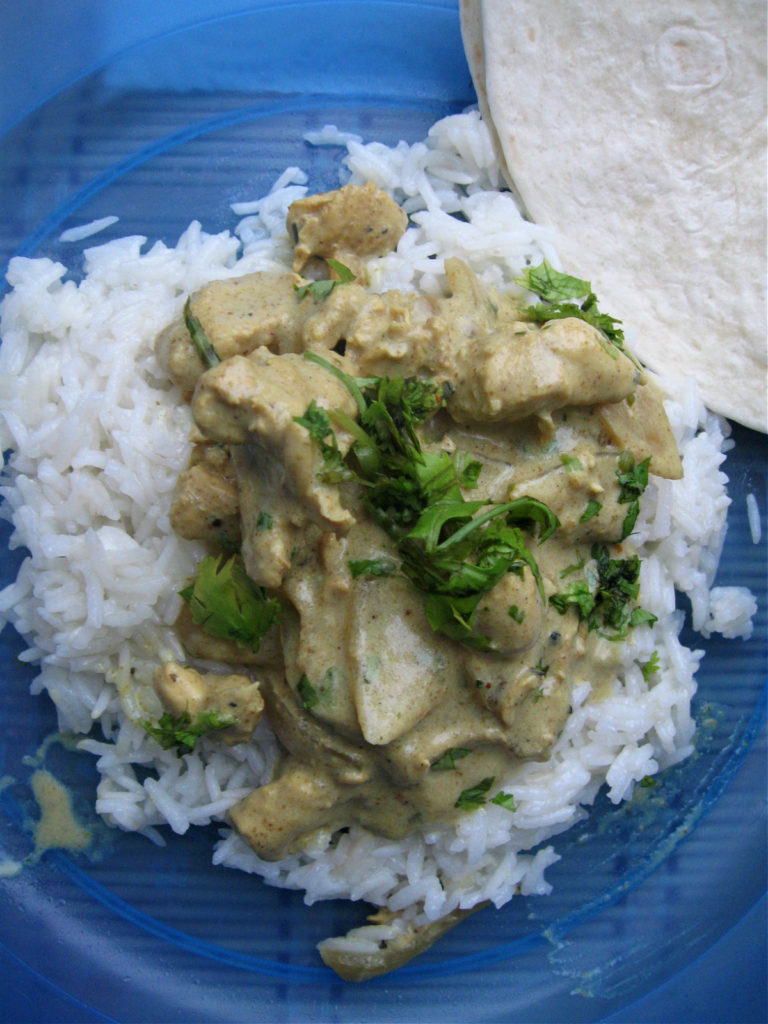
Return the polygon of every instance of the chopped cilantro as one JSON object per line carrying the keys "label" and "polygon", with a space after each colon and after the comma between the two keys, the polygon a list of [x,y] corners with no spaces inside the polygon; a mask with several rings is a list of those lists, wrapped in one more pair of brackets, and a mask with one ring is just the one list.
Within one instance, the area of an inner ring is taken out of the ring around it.
{"label": "chopped cilantro", "polygon": [[639,366],[633,356],[625,349],[623,332],[620,327],[621,321],[599,311],[596,297],[589,282],[571,276],[556,270],[545,260],[541,265],[527,269],[522,279],[517,282],[529,291],[539,296],[542,302],[527,308],[524,313],[533,321],[541,322],[572,317],[583,320],[595,327],[613,348],[606,348],[611,352],[617,349]]}
{"label": "chopped cilantro", "polygon": [[[330,483],[337,482],[351,478],[352,474],[345,464],[343,456],[339,448],[330,418],[326,410],[317,405],[313,398],[302,417],[294,417],[294,421],[305,428],[317,443],[320,449],[324,464],[324,468],[321,474],[323,480]],[[330,441],[326,440],[330,436]]]}
{"label": "chopped cilantro", "polygon": [[213,710],[201,711],[193,722],[188,711],[175,716],[167,712],[162,715],[157,723],[146,722],[142,723],[144,730],[156,739],[163,749],[175,749],[178,756],[192,751],[200,737],[211,732],[228,728],[234,724],[234,720],[222,718]]}
{"label": "chopped cilantro", "polygon": [[512,605],[507,609],[509,617],[519,624],[523,622],[525,618],[525,613],[523,610],[519,609],[517,605]]}
{"label": "chopped cilantro", "polygon": [[584,511],[579,519],[579,523],[583,523],[587,522],[598,515],[602,508],[602,504],[594,499],[590,499],[587,504]]}
{"label": "chopped cilantro", "polygon": [[208,556],[200,562],[195,580],[180,592],[180,596],[187,602],[194,620],[209,635],[234,641],[242,648],[258,650],[261,639],[279,618],[280,606],[277,600],[267,597],[266,592],[251,580],[239,555],[228,556]]}
{"label": "chopped cilantro", "polygon": [[486,777],[477,784],[462,791],[455,803],[454,807],[466,810],[473,810],[478,808],[486,802],[485,796],[492,786],[494,782],[494,777]]}
{"label": "chopped cilantro", "polygon": [[303,285],[294,285],[298,300],[302,300],[306,295],[310,295],[317,301],[323,300],[338,286],[355,280],[355,275],[348,267],[334,259],[328,258],[325,262],[336,277],[313,281]]}
{"label": "chopped cilantro", "polygon": [[199,320],[191,311],[191,301],[188,297],[185,304],[183,314],[185,324],[195,348],[206,368],[210,368],[220,363],[221,360],[207,336]]}
{"label": "chopped cilantro", "polygon": [[588,583],[583,579],[571,585],[566,591],[555,594],[550,597],[550,602],[557,611],[564,615],[569,607],[575,607],[581,619],[588,619],[594,608],[595,600]]}
{"label": "chopped cilantro", "polygon": [[430,765],[430,769],[434,771],[454,770],[456,766],[456,761],[470,754],[470,749],[464,748],[453,747],[447,749],[442,756]]}
{"label": "chopped cilantro", "polygon": [[532,669],[533,673],[540,676],[546,676],[550,666],[544,664],[542,659],[540,658],[536,665]]}
{"label": "chopped cilantro", "polygon": [[660,668],[658,651],[654,650],[651,655],[650,659],[646,662],[640,664],[641,671],[645,680],[648,681],[652,676],[658,672]]}
{"label": "chopped cilantro", "polygon": [[261,511],[257,517],[256,526],[256,531],[267,531],[273,528],[273,517],[268,513]]}
{"label": "chopped cilantro", "polygon": [[641,788],[653,788],[657,786],[657,782],[655,778],[651,776],[645,776],[640,783]]}
{"label": "chopped cilantro", "polygon": [[352,577],[356,579],[361,576],[384,577],[394,575],[397,571],[397,565],[393,560],[382,557],[383,558],[370,559],[350,560],[347,562]]}
{"label": "chopped cilantro", "polygon": [[502,807],[511,812],[515,812],[517,809],[513,794],[500,791],[491,799],[491,803]]}
{"label": "chopped cilantro", "polygon": [[623,559],[611,559],[607,547],[599,543],[592,546],[591,554],[596,563],[597,575],[597,586],[593,592],[586,580],[579,581],[561,593],[550,596],[550,603],[563,615],[571,606],[576,609],[580,619],[586,621],[589,630],[600,630],[602,635],[611,640],[620,640],[626,638],[629,628],[644,623],[652,624],[657,618],[640,607],[631,607],[639,593],[639,582],[640,560],[636,555]]}
{"label": "chopped cilantro", "polygon": [[583,468],[579,458],[566,454],[561,454],[560,459],[561,462],[568,472],[578,471]]}
{"label": "chopped cilantro", "polygon": [[319,703],[319,696],[317,692],[310,682],[306,674],[302,674],[297,687],[300,696],[305,709],[309,710],[314,707]]}
{"label": "chopped cilantro", "polygon": [[647,623],[651,625],[657,621],[657,617],[651,613],[640,607],[636,607],[632,611],[630,616],[628,625],[631,627],[635,627],[642,624]]}
{"label": "chopped cilantro", "polygon": [[572,563],[560,572],[560,578],[565,578],[583,569],[585,565],[585,560],[582,556],[576,563]]}
{"label": "chopped cilantro", "polygon": [[629,505],[627,513],[623,522],[621,539],[626,538],[633,531],[640,508],[639,499],[647,487],[649,474],[650,456],[635,466],[635,459],[631,452],[625,451],[619,456],[616,474],[620,486],[619,503]]}

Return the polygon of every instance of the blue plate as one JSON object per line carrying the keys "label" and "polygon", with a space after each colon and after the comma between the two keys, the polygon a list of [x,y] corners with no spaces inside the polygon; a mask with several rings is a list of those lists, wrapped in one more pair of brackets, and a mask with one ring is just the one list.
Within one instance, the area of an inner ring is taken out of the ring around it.
{"label": "blue plate", "polygon": [[[766,545],[751,543],[744,495],[754,491],[761,505],[766,538],[766,438],[738,427],[727,465],[734,504],[718,583],[749,585],[760,601],[751,641],[708,641],[696,707],[700,725],[696,755],[670,772],[649,799],[617,809],[602,801],[591,818],[556,844],[564,859],[547,872],[556,889],[550,899],[518,898],[499,912],[480,912],[397,974],[354,987],[324,968],[313,947],[321,938],[363,922],[364,906],[333,902],[306,908],[299,894],[271,889],[255,878],[209,865],[215,828],[175,838],[161,851],[141,838],[98,827],[97,855],[89,859],[52,850],[13,878],[0,879],[0,1018],[7,1020],[377,1020],[765,1020],[765,815]],[[434,120],[474,102],[454,3],[307,1],[263,4],[223,17],[230,4],[201,1],[185,5],[92,3],[95,55],[110,59],[43,101],[40,76],[29,74],[31,112],[20,95],[2,111],[11,124],[0,137],[0,267],[14,254],[53,256],[78,270],[79,246],[56,241],[62,229],[114,213],[121,220],[98,239],[138,232],[172,244],[193,216],[209,231],[234,226],[229,204],[265,192],[283,167],[299,163],[319,190],[336,186],[341,151],[304,145],[303,133],[328,123],[391,143],[421,138]],[[23,643],[8,629],[0,639],[5,674],[0,694],[0,774],[17,780],[0,793],[0,852],[22,860],[32,848],[27,824],[33,812],[27,758],[56,726],[48,700],[28,697],[32,673],[16,660]],[[46,762],[74,790],[83,816],[90,815],[96,781],[92,760],[54,744]],[[62,75],[77,71],[73,56],[83,37],[62,24]],[[25,41],[20,12],[0,14],[0,35]],[[2,583],[13,579],[20,556],[7,551],[7,529],[3,534]],[[19,90],[19,61],[6,63],[7,87]],[[186,23],[186,27],[147,39],[150,32]],[[127,19],[128,6],[147,20]]]}

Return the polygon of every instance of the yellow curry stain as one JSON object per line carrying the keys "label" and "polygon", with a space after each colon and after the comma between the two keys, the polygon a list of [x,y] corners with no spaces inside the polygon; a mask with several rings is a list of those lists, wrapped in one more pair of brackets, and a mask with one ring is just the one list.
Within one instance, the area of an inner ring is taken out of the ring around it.
{"label": "yellow curry stain", "polygon": [[80,824],[75,817],[69,792],[51,773],[44,769],[38,769],[32,775],[30,781],[35,798],[40,808],[41,816],[34,828],[35,858],[39,858],[48,849],[57,848],[79,851],[83,850],[91,843],[92,837],[91,831]]}

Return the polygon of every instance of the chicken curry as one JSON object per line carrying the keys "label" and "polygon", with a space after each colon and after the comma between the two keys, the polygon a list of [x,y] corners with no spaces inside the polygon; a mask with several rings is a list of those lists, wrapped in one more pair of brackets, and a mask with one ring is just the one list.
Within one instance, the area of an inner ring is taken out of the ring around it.
{"label": "chicken curry", "polygon": [[[617,322],[599,312],[588,285],[544,265],[527,271],[520,288],[503,294],[484,286],[460,258],[445,259],[448,290],[438,297],[394,290],[377,295],[365,286],[365,261],[395,249],[408,218],[386,194],[368,184],[304,198],[291,205],[286,224],[294,246],[293,269],[212,282],[190,297],[183,317],[159,337],[158,354],[191,409],[196,426],[191,463],[180,478],[170,518],[180,536],[206,542],[211,552],[187,590],[177,629],[193,664],[158,667],[154,685],[168,714],[232,743],[247,741],[264,711],[284,750],[271,779],[230,810],[232,823],[262,858],[274,859],[299,850],[319,833],[359,824],[385,837],[399,838],[426,824],[449,821],[489,801],[515,811],[503,783],[520,759],[546,757],[568,718],[572,687],[588,679],[595,700],[615,676],[627,631],[653,619],[637,604],[639,564],[629,541],[648,473],[679,478],[681,466],[660,393],[624,346]],[[233,666],[226,671],[203,671],[199,663]]]}

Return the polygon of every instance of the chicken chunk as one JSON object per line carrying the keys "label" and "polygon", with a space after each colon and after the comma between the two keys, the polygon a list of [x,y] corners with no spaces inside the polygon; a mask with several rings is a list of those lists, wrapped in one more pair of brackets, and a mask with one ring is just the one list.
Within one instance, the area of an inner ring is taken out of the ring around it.
{"label": "chicken chunk", "polygon": [[203,712],[214,712],[221,721],[232,722],[230,726],[221,730],[218,734],[228,745],[248,741],[262,716],[264,705],[257,682],[253,682],[248,676],[238,674],[222,675],[211,673],[201,673],[192,668],[169,662],[155,669],[153,680],[154,687],[164,707],[174,715],[188,714],[194,720]]}
{"label": "chicken chunk", "polygon": [[[303,322],[310,310],[299,302],[295,290],[301,279],[293,273],[256,272],[237,278],[213,281],[205,285],[190,297],[190,311],[197,319],[219,358],[223,360],[235,354],[247,354],[257,347],[265,346],[276,353],[301,351],[300,339]],[[191,396],[197,381],[206,368],[195,347],[184,320],[180,319],[169,326],[158,338],[157,347],[158,358],[187,398]]]}
{"label": "chicken chunk", "polygon": [[329,193],[313,195],[296,201],[289,208],[286,224],[289,234],[295,242],[293,269],[300,273],[312,257],[334,258],[359,274],[362,261],[370,257],[383,255],[395,249],[407,226],[407,214],[384,192],[370,182],[363,186],[349,185]]}
{"label": "chicken chunk", "polygon": [[233,474],[220,471],[205,462],[199,462],[180,474],[170,513],[171,525],[175,532],[186,539],[210,541],[222,546],[240,546],[240,510],[237,484]]}
{"label": "chicken chunk", "polygon": [[337,826],[343,821],[339,787],[329,773],[314,765],[310,766],[293,760],[279,778],[256,789],[232,808],[230,814],[233,824],[262,858],[269,860],[279,859],[287,853],[296,851],[302,837],[324,826]]}
{"label": "chicken chunk", "polygon": [[354,519],[341,504],[337,486],[322,481],[323,457],[320,447],[305,426],[295,420],[306,413],[312,402],[322,409],[340,409],[350,416],[356,415],[357,407],[348,390],[332,373],[296,355],[275,356],[266,349],[257,349],[248,357],[236,356],[211,369],[201,378],[192,403],[193,414],[198,426],[210,438],[226,443],[241,444],[250,443],[263,473],[271,463],[273,486],[282,486],[293,496],[296,507],[323,524],[332,527],[348,527]]}
{"label": "chicken chunk", "polygon": [[630,395],[635,387],[636,368],[628,358],[610,346],[595,328],[581,320],[569,318],[550,322],[540,329],[512,335],[502,331],[484,337],[464,352],[464,362],[447,408],[458,422],[515,421],[540,412],[547,412],[567,406],[585,406],[606,402],[616,402]]}

